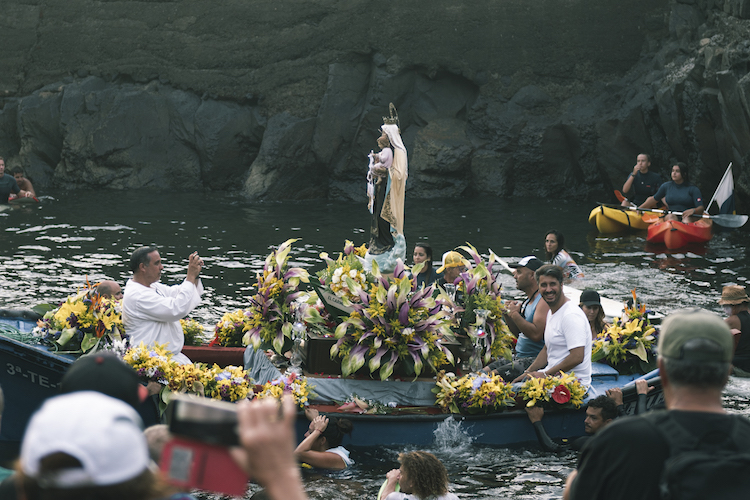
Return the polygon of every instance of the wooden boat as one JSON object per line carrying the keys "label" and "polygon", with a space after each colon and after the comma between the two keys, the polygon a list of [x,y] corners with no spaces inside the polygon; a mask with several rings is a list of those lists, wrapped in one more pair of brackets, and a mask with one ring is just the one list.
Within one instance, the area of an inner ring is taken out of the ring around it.
{"label": "wooden boat", "polygon": [[709,219],[702,219],[691,223],[683,223],[679,221],[662,221],[652,224],[648,229],[647,241],[651,243],[664,243],[668,249],[675,249],[683,247],[691,243],[704,243],[710,240],[712,236],[712,228],[713,222]]}
{"label": "wooden boat", "polygon": [[[400,405],[395,408],[393,414],[381,415],[355,414],[339,411],[336,404],[314,401],[310,407],[337,417],[350,419],[353,424],[352,434],[344,438],[343,445],[373,446],[413,444],[419,446],[431,445],[440,435],[484,445],[508,446],[538,441],[533,428],[523,407],[516,407],[500,413],[470,415],[441,413],[438,408],[432,407],[399,409]],[[634,414],[636,398],[633,381],[641,375],[621,375],[612,367],[599,363],[592,363],[592,386],[589,395],[604,394],[608,388],[622,387],[626,411],[630,414]],[[554,439],[583,436],[585,412],[583,408],[572,410],[546,410],[543,421],[548,435]],[[655,389],[649,395],[647,401],[648,409],[663,404],[663,396],[659,377],[654,373],[644,376]],[[410,386],[413,391],[415,384],[424,384],[426,391],[435,386],[433,378],[420,381],[387,382],[391,384]],[[308,383],[317,386],[314,390],[324,392],[320,386],[331,380],[345,384],[350,379],[320,379],[308,378]],[[308,427],[309,421],[299,417],[296,423],[298,439],[301,439]],[[381,386],[383,381],[353,381],[360,392],[365,382]],[[350,390],[345,386],[341,394]]]}
{"label": "wooden boat", "polygon": [[649,227],[649,223],[643,221],[640,213],[622,208],[600,205],[591,211],[588,219],[589,223],[597,227],[598,231],[603,234],[620,233],[630,231],[644,230]]}
{"label": "wooden boat", "polygon": [[[381,401],[389,397],[395,405],[392,414],[376,415],[342,413],[338,415],[353,420],[354,432],[343,443],[360,446],[399,445],[405,444],[428,445],[434,441],[436,431],[442,427],[449,434],[461,433],[478,444],[507,445],[536,441],[534,431],[523,408],[494,414],[478,415],[445,414],[431,404],[435,399],[430,390],[436,385],[434,379],[430,378],[415,381],[410,378],[385,382],[369,379],[342,379],[336,376],[321,376],[309,375],[308,381],[321,396],[310,406],[326,413],[338,413],[336,401],[342,401],[351,394],[376,393]],[[0,430],[0,460],[13,458],[17,453],[27,422],[42,401],[57,394],[62,376],[76,357],[72,355],[55,353],[40,345],[34,345],[0,334],[0,363],[4,368],[0,374],[0,384],[5,392],[6,410]],[[623,387],[627,409],[633,413],[636,399],[633,382],[639,375],[620,375],[614,368],[595,362],[592,366],[592,389],[589,394],[598,395],[613,387]],[[544,425],[551,438],[559,438],[583,435],[584,409],[571,410],[551,410],[545,413]],[[0,316],[0,322],[10,325],[23,332],[30,332],[36,321],[30,318]],[[658,376],[652,374],[650,383],[659,389],[649,395],[649,406],[657,405],[663,401]],[[303,439],[308,423],[300,411],[296,426],[299,440]],[[216,350],[219,356],[226,354]],[[205,357],[206,362],[214,361]]]}

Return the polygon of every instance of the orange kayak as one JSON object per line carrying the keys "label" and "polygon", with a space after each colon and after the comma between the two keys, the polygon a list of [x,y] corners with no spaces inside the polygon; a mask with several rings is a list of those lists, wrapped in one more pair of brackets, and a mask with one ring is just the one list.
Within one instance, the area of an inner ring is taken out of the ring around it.
{"label": "orange kayak", "polygon": [[647,241],[653,243],[664,243],[670,249],[680,248],[691,243],[704,243],[710,240],[712,236],[712,221],[709,219],[701,219],[697,221],[688,224],[677,221],[661,221],[653,224],[648,228]]}

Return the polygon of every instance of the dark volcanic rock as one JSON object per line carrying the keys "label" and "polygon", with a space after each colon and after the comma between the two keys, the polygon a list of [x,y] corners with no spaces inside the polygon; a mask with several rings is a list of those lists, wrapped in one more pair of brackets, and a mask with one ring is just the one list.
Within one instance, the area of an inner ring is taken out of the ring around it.
{"label": "dark volcanic rock", "polygon": [[750,152],[750,0],[629,0],[602,2],[513,0],[460,3],[438,0],[381,3],[356,0],[343,3],[334,0],[274,2],[171,0],[105,2],[75,0],[40,2],[13,0],[4,3],[5,28],[0,33],[0,152],[11,165],[24,165],[39,188],[97,186],[124,189],[237,190],[251,199],[364,198],[364,171],[389,102],[395,102],[411,165],[407,187],[409,197],[482,195],[601,198],[620,188],[638,153],[651,153],[653,168],[664,176],[671,161],[686,161],[706,196],[714,188],[729,161],[734,162],[740,204],[750,191],[746,166]]}

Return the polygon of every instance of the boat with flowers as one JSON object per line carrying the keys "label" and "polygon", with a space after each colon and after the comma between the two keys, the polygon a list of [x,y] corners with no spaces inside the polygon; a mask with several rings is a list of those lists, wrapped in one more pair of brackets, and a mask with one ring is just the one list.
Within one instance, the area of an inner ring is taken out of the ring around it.
{"label": "boat with flowers", "polygon": [[[433,285],[418,287],[412,277],[420,272],[419,264],[410,270],[400,263],[389,276],[380,272],[375,264],[366,272],[350,241],[336,260],[322,255],[326,268],[313,277],[304,269],[289,267],[289,253],[294,240],[287,240],[267,257],[248,308],[225,314],[214,329],[213,349],[268,350],[291,355],[291,367],[285,375],[267,380],[251,381],[243,367],[206,364],[176,365],[163,346],[132,346],[122,356],[146,379],[162,383],[164,392],[187,392],[230,401],[256,397],[275,397],[292,392],[299,406],[351,418],[355,431],[344,440],[346,445],[431,444],[439,427],[456,426],[474,442],[493,445],[512,445],[536,440],[523,406],[544,405],[546,430],[552,438],[583,435],[584,390],[572,373],[549,379],[530,380],[515,389],[505,380],[478,373],[478,369],[493,359],[510,357],[515,339],[503,320],[504,301],[500,296],[499,259],[490,251],[486,259],[471,245],[459,248],[471,257],[454,293]],[[103,321],[112,305],[81,292],[36,322],[16,318],[16,329],[28,335],[33,330],[46,345],[27,339],[0,335],[0,360],[7,368],[0,376],[11,411],[4,420],[0,439],[19,442],[28,417],[43,399],[55,394],[64,370],[83,352],[118,346],[119,322],[116,317]],[[619,365],[653,348],[654,333],[641,307],[633,306],[594,350],[600,362],[594,363],[589,398],[616,386],[624,389],[626,408],[635,411],[634,379],[643,377],[645,365],[633,362],[623,371]],[[650,392],[648,405],[658,405],[661,399],[661,390]],[[305,418],[299,418],[297,424],[300,438],[308,427]],[[652,373],[644,376],[658,388],[658,376]]]}

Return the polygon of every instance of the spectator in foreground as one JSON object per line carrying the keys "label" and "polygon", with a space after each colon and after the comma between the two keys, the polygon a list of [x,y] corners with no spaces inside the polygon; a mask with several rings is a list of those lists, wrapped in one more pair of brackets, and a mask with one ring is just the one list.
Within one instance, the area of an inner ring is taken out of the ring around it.
{"label": "spectator in foreground", "polygon": [[434,455],[428,452],[420,451],[404,453],[399,454],[400,468],[389,471],[386,476],[387,480],[380,496],[380,500],[458,500],[457,496],[452,493],[448,492],[448,477],[446,469],[440,460]]}
{"label": "spectator in foreground", "polygon": [[141,430],[141,419],[130,405],[97,392],[83,391],[58,396],[47,400],[31,418],[23,440],[18,468],[18,481],[19,497],[28,500],[107,500],[115,498],[121,500],[156,500],[170,498],[176,491],[151,471],[147,445]]}
{"label": "spectator in foreground", "polygon": [[306,500],[307,496],[302,485],[300,470],[294,455],[296,437],[294,426],[296,407],[291,396],[282,397],[282,406],[280,414],[278,402],[274,399],[263,399],[250,402],[246,400],[238,404],[239,439],[241,447],[232,450],[235,461],[256,481],[264,487],[267,495],[272,500]]}
{"label": "spectator in foreground", "polygon": [[[690,498],[746,498],[748,489],[748,461],[739,459],[750,447],[750,422],[744,416],[727,414],[722,406],[722,391],[727,382],[732,358],[733,342],[729,328],[718,316],[702,310],[686,310],[672,314],[663,322],[658,343],[658,363],[667,411],[653,411],[645,415],[622,419],[610,425],[586,446],[580,457],[578,467],[567,479],[564,498],[595,500],[641,499],[652,500],[663,498],[661,488],[667,488],[667,494],[675,494],[673,488],[677,486],[693,494]],[[665,467],[666,462],[676,466],[675,457],[686,458],[686,452],[695,458],[698,449],[704,455],[694,469]],[[637,461],[632,457],[643,457],[645,461]]]}

